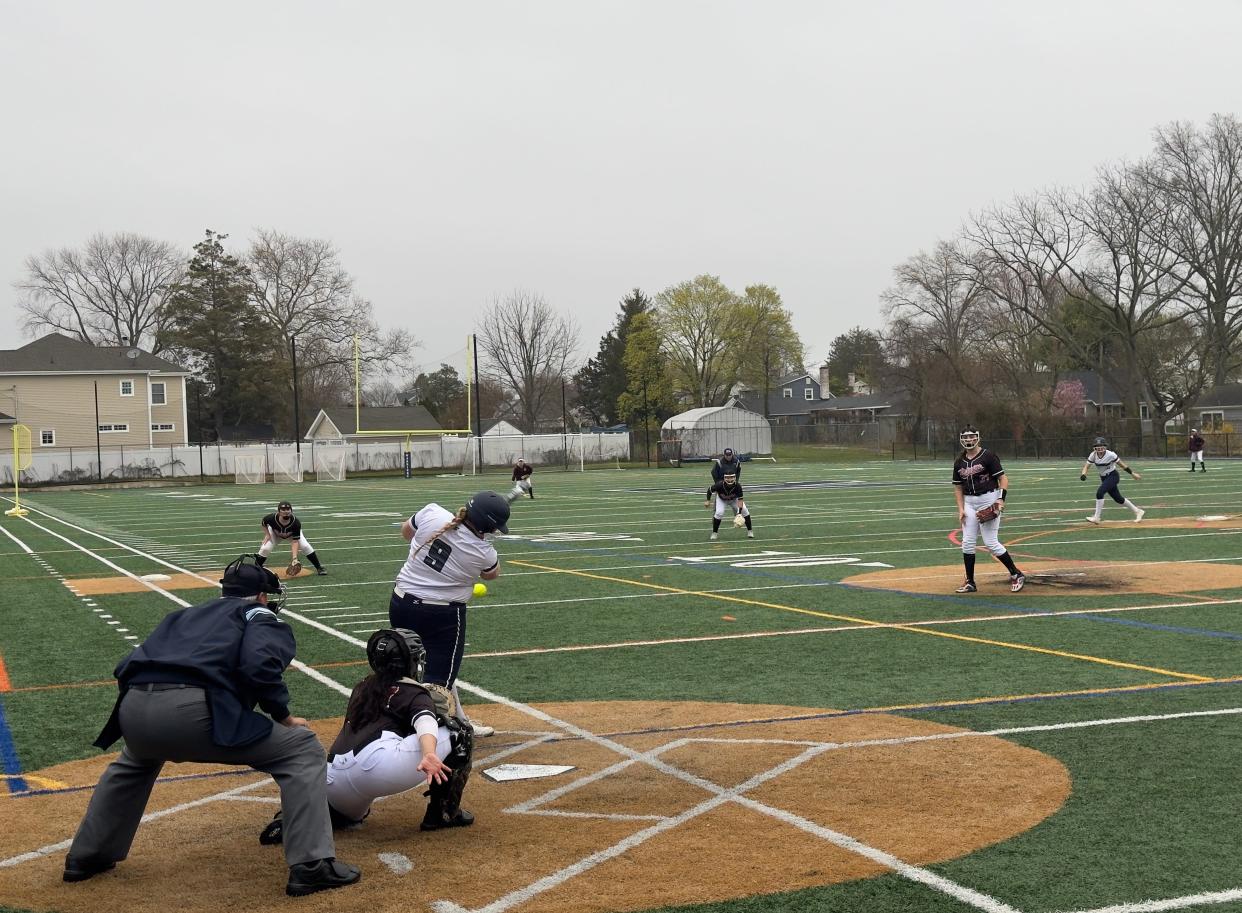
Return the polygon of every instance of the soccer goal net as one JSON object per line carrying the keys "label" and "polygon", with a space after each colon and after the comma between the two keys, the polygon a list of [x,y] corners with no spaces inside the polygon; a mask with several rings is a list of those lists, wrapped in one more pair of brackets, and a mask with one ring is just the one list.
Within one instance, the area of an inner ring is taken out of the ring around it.
{"label": "soccer goal net", "polygon": [[321,482],[328,481],[344,481],[346,477],[346,466],[348,454],[348,448],[341,446],[323,446],[316,449],[314,455],[316,471],[316,480]]}
{"label": "soccer goal net", "polygon": [[662,467],[680,467],[682,463],[682,441],[678,439],[667,439],[659,441],[659,452],[658,465]]}
{"label": "soccer goal net", "polygon": [[263,484],[266,480],[266,458],[264,453],[238,453],[235,457],[235,483],[240,484]]}
{"label": "soccer goal net", "polygon": [[303,472],[301,464],[301,455],[296,451],[272,450],[270,454],[271,469],[273,482],[300,483],[303,479]]}

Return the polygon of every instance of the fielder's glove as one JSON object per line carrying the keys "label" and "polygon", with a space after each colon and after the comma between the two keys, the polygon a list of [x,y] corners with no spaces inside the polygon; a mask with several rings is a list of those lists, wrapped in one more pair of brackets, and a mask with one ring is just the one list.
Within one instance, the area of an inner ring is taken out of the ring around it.
{"label": "fielder's glove", "polygon": [[993,520],[1000,516],[1001,510],[998,506],[998,502],[977,511],[977,518],[980,523],[985,523]]}
{"label": "fielder's glove", "polygon": [[739,513],[734,516],[733,521],[733,525],[739,528],[745,526],[745,517]]}
{"label": "fielder's glove", "polygon": [[300,574],[303,568],[302,564],[296,559],[290,563],[286,569],[285,573],[286,577],[294,577]]}
{"label": "fielder's glove", "polygon": [[1080,474],[1080,481],[1086,481],[1087,477],[1086,474]]}

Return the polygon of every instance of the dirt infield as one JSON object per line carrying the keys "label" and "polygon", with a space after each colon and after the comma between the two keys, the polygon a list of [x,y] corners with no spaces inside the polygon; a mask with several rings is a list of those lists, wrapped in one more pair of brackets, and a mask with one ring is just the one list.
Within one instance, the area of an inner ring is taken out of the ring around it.
{"label": "dirt infield", "polygon": [[[684,703],[598,702],[543,705],[545,712],[640,751],[660,750],[657,757],[690,775],[728,789],[826,743],[836,744],[745,792],[767,811],[731,804],[702,808],[713,793],[699,783],[638,763],[591,778],[624,758],[607,746],[575,738],[530,745],[503,757],[503,762],[573,764],[576,770],[550,779],[494,783],[480,775],[494,755],[558,729],[513,709],[493,705],[478,709],[478,716],[501,731],[480,743],[465,803],[479,819],[470,829],[425,834],[416,829],[426,803],[417,790],[378,803],[364,826],[337,834],[337,853],[364,869],[360,886],[299,900],[298,909],[428,910],[433,902],[447,899],[470,910],[500,901],[496,909],[536,913],[641,909],[770,893],[870,877],[882,872],[877,864],[831,843],[820,828],[830,828],[919,866],[955,858],[1029,830],[1060,808],[1070,792],[1069,774],[1058,760],[994,737],[917,738],[961,731],[923,720],[878,715],[789,720],[815,711],[784,706]],[[168,765],[164,777],[200,774],[200,778],[158,783],[148,813],[200,800],[201,804],[142,825],[129,861],[83,884],[62,884],[63,850],[17,864],[0,862],[0,903],[32,910],[122,913],[211,913],[223,909],[287,909],[282,887],[287,873],[278,848],[259,847],[256,835],[276,808],[274,784],[250,771],[195,765]],[[0,837],[0,861],[69,838],[91,794],[82,790],[0,799],[6,825]],[[71,786],[93,786],[106,758],[68,763],[36,773]],[[377,857],[397,853],[407,857],[413,868],[402,876]],[[916,739],[903,744],[840,746],[874,739]],[[315,730],[329,740],[340,721],[320,721]]]}
{"label": "dirt infield", "polygon": [[[84,596],[148,592],[149,588],[141,582],[130,577],[118,575],[102,577],[66,578],[65,586]],[[168,579],[153,580],[154,585],[165,590],[179,590],[217,588],[224,569],[201,571],[201,577],[191,574],[177,573],[163,576]],[[285,572],[285,566],[270,564],[266,567],[282,579],[289,579]],[[315,576],[314,568],[304,569],[300,577],[306,579]]]}
{"label": "dirt infield", "polygon": [[[1162,594],[1174,596],[1197,591],[1242,588],[1242,567],[1204,562],[1108,562],[1066,559],[1041,559],[1022,557],[1019,564],[1027,576],[1026,587],[1018,597],[1061,596],[1069,594]],[[920,594],[951,594],[964,577],[960,564],[908,568],[896,568],[846,577],[842,582],[850,585]],[[1008,573],[995,562],[997,569],[975,572],[980,593],[999,592],[1009,593]],[[980,557],[980,564],[992,559],[984,552]]]}

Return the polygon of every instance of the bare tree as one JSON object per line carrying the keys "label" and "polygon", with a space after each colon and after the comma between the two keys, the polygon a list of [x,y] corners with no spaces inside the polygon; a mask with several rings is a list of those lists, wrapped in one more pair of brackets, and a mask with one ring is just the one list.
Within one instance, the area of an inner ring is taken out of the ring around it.
{"label": "bare tree", "polygon": [[578,345],[578,329],[570,317],[557,314],[541,295],[516,289],[503,299],[497,297],[482,315],[478,338],[486,357],[485,373],[491,379],[512,391],[516,397],[520,419],[528,431],[533,431],[543,417],[551,414],[560,415],[560,381],[570,373],[570,364]]}
{"label": "bare tree", "polygon": [[1203,132],[1188,123],[1174,123],[1157,130],[1153,178],[1169,202],[1174,218],[1174,241],[1188,281],[1188,289],[1198,304],[1207,333],[1208,361],[1216,385],[1226,382],[1238,364],[1237,343],[1242,334],[1242,247],[1242,123],[1230,115],[1214,115]]}
{"label": "bare tree", "polygon": [[111,235],[94,234],[81,249],[65,248],[26,258],[24,278],[13,285],[22,295],[18,304],[27,333],[49,330],[67,333],[92,344],[113,346],[134,345],[158,353],[167,345],[161,333],[165,301],[184,275],[186,256],[172,244],[130,233],[119,233]]}

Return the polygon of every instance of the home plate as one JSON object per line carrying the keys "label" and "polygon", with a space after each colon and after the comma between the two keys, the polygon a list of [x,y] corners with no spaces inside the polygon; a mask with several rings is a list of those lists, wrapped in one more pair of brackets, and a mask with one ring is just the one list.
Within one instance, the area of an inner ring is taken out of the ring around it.
{"label": "home plate", "polygon": [[142,575],[140,579],[149,582],[159,582],[172,580],[170,576],[165,574],[155,573],[154,574]]}
{"label": "home plate", "polygon": [[503,782],[551,777],[576,769],[572,766],[555,765],[521,764],[503,764],[483,771],[485,777],[495,782]]}
{"label": "home plate", "polygon": [[1226,515],[1206,515],[1204,516],[1200,516],[1196,518],[1198,521],[1205,522],[1222,521],[1230,519],[1230,516]]}

